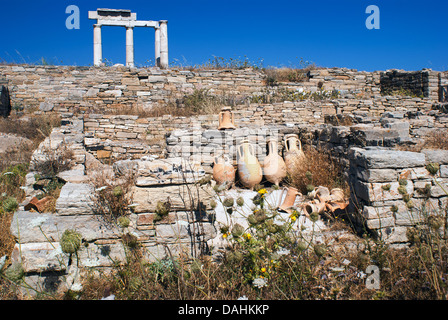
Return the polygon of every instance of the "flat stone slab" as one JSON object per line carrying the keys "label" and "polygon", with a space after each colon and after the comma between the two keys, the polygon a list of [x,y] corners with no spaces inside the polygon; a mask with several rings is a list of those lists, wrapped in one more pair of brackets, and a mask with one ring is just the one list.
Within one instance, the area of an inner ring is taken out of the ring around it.
{"label": "flat stone slab", "polygon": [[421,151],[426,157],[426,162],[429,163],[437,163],[440,165],[444,165],[448,164],[448,150],[440,150],[424,149]]}
{"label": "flat stone slab", "polygon": [[404,168],[423,167],[425,164],[425,154],[421,153],[406,151],[402,151],[378,147],[368,147],[364,148],[350,148],[349,154],[351,161],[354,161],[355,165],[370,169],[391,168]]}
{"label": "flat stone slab", "polygon": [[54,214],[41,214],[36,212],[24,211],[17,211],[14,215],[11,224],[11,234],[21,243],[58,242],[62,236],[63,232],[68,229],[74,229],[81,234],[86,241],[93,241],[99,239],[110,239],[119,237],[121,231],[113,228],[103,220],[101,216],[90,215],[62,216]]}
{"label": "flat stone slab", "polygon": [[151,161],[137,161],[137,170],[136,185],[140,187],[161,185],[174,184],[194,183],[205,176],[205,171],[199,163],[186,161],[181,158],[173,158],[169,159],[163,159]]}
{"label": "flat stone slab", "polygon": [[42,243],[36,243],[16,244],[12,253],[12,260],[14,261],[21,262],[25,272],[35,272],[58,271],[62,271],[66,270],[68,266],[69,256],[62,251],[59,242],[44,242]]}
{"label": "flat stone slab", "polygon": [[56,206],[56,210],[59,215],[74,215],[93,214],[93,208],[94,200],[93,202],[94,188],[92,185],[84,183],[71,183],[69,182],[62,187],[59,198],[57,199]]}

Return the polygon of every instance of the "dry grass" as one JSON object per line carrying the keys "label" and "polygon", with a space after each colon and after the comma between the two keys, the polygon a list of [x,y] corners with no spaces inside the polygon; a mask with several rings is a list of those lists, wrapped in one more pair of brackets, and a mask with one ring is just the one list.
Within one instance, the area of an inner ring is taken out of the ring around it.
{"label": "dry grass", "polygon": [[113,173],[104,171],[100,171],[93,175],[90,182],[95,187],[94,202],[93,210],[98,214],[105,218],[106,221],[112,223],[116,223],[118,218],[128,215],[130,212],[130,206],[132,203],[131,188],[134,184],[134,178],[132,174],[129,174],[123,177],[119,178],[114,177]]}
{"label": "dry grass", "polygon": [[138,118],[150,118],[161,117],[165,115],[170,115],[174,117],[187,117],[199,115],[215,114],[219,113],[222,107],[227,106],[234,106],[243,103],[245,99],[223,92],[220,94],[212,94],[209,90],[203,89],[199,89],[190,94],[186,95],[182,98],[176,100],[176,102],[171,101],[163,104],[159,104],[150,108],[146,108],[136,105],[122,105],[111,108],[104,109],[99,111],[104,114],[115,115],[135,115],[140,117]]}
{"label": "dry grass", "polygon": [[302,193],[305,194],[315,188],[313,187],[323,186],[329,188],[342,188],[348,196],[349,192],[348,184],[344,181],[341,167],[337,161],[332,158],[329,152],[320,148],[316,148],[312,146],[304,145],[303,149],[306,159],[298,165],[296,166],[297,170],[287,176],[287,183],[296,188]]}
{"label": "dry grass", "polygon": [[4,170],[11,165],[25,163],[29,163],[33,152],[39,145],[51,132],[54,127],[58,127],[61,123],[61,119],[59,115],[34,115],[24,118],[20,118],[12,116],[9,118],[0,118],[0,132],[10,134],[29,139],[32,143],[22,143],[19,147],[11,148],[4,153],[0,153],[0,171]]}
{"label": "dry grass", "polygon": [[432,130],[425,136],[421,139],[414,145],[408,145],[398,146],[398,149],[405,151],[421,152],[422,149],[437,149],[448,150],[448,141],[447,137],[448,133],[448,129],[442,128]]}

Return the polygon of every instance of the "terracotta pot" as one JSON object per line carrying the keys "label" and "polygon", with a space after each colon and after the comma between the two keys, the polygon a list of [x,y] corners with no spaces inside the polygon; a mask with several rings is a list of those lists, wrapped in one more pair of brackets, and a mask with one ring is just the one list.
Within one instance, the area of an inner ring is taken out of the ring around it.
{"label": "terracotta pot", "polygon": [[317,198],[322,202],[326,202],[331,200],[331,196],[330,191],[327,187],[319,186],[320,187],[316,187],[309,195],[313,198]]}
{"label": "terracotta pot", "polygon": [[219,114],[219,123],[218,130],[229,129],[236,129],[236,127],[234,123],[234,116],[232,112],[230,107],[224,107]]}
{"label": "terracotta pot", "polygon": [[305,158],[305,155],[302,149],[301,143],[298,137],[298,135],[294,134],[285,135],[284,141],[285,151],[284,157],[286,168],[288,173],[293,173],[297,167],[301,165]]}
{"label": "terracotta pot", "polygon": [[283,189],[282,195],[283,197],[284,191],[288,191],[287,192],[282,204],[279,206],[278,210],[285,211],[283,212],[291,213],[293,209],[291,209],[294,205],[297,196],[302,194],[298,191],[298,189],[292,187],[288,187]]}
{"label": "terracotta pot", "polygon": [[26,205],[25,203],[24,210],[27,211],[34,210],[40,213],[41,213],[45,210],[45,206],[51,199],[50,197],[46,197],[40,200],[39,200],[35,197],[33,197]]}
{"label": "terracotta pot", "polygon": [[286,165],[282,157],[278,153],[278,142],[274,139],[270,139],[268,142],[268,154],[265,158],[263,164],[263,173],[265,177],[269,182],[273,183],[278,186],[281,181],[285,178],[287,173],[286,170]]}
{"label": "terracotta pot", "polygon": [[261,166],[255,154],[254,147],[247,140],[243,140],[237,148],[237,155],[238,163],[237,161],[238,169],[238,176],[240,180],[242,185],[250,189],[253,189],[253,187],[261,182],[263,174]]}
{"label": "terracotta pot", "polygon": [[306,214],[310,214],[313,212],[323,213],[326,207],[326,206],[325,202],[317,201],[319,200],[314,200],[309,202],[308,202],[303,205],[303,208]]}
{"label": "terracotta pot", "polygon": [[231,163],[227,155],[222,155],[218,157],[215,157],[214,161],[213,170],[213,178],[217,183],[217,184],[221,185],[225,183],[229,185],[229,187],[234,184],[235,178],[235,169]]}
{"label": "terracotta pot", "polygon": [[331,212],[335,212],[337,210],[344,210],[348,205],[348,203],[346,202],[328,202],[330,203],[326,203],[326,208],[330,210]]}
{"label": "terracotta pot", "polygon": [[345,197],[344,192],[342,189],[339,188],[335,188],[331,190],[330,195],[330,200],[334,202],[343,202],[345,201]]}

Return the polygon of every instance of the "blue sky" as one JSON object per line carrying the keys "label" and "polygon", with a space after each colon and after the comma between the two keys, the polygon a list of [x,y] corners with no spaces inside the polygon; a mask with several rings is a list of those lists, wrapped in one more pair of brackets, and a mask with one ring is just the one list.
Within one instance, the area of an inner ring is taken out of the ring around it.
{"label": "blue sky", "polygon": [[[391,69],[419,70],[426,67],[435,70],[448,70],[448,43],[446,33],[448,0],[338,0],[303,1],[281,0],[270,1],[234,0],[213,1],[209,0],[148,0],[144,1],[128,0],[68,0],[12,1],[0,0],[0,29],[4,37],[0,43],[0,61],[36,63],[42,58],[51,63],[69,65],[91,65],[93,61],[93,20],[88,20],[88,11],[100,8],[131,9],[139,20],[168,20],[169,60],[181,65],[202,64],[215,56],[227,58],[242,59],[246,58],[257,63],[263,59],[263,66],[298,66],[301,58],[323,67],[345,67],[369,71]],[[112,63],[125,63],[125,29],[118,27],[103,27],[103,57]],[[136,28],[134,32],[136,66],[152,65],[154,61],[154,30],[146,28]],[[69,30],[64,26],[68,16],[65,12],[67,5],[78,5],[81,17],[79,30]],[[380,10],[380,30],[368,30],[364,24],[368,16],[365,12],[368,5],[377,5]]]}

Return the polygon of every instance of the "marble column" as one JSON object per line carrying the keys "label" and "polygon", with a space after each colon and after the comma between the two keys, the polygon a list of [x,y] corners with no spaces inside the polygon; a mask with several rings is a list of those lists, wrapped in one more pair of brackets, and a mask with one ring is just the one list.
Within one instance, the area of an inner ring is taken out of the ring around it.
{"label": "marble column", "polygon": [[95,24],[94,25],[94,65],[99,67],[102,63],[102,44],[101,29],[101,25]]}
{"label": "marble column", "polygon": [[134,67],[134,42],[133,31],[133,27],[126,27],[126,66],[129,67]]}
{"label": "marble column", "polygon": [[160,58],[161,54],[160,39],[160,29],[161,28],[157,27],[155,29],[155,65],[158,67],[160,67]]}
{"label": "marble column", "polygon": [[160,30],[160,67],[164,69],[168,68],[169,63],[168,60],[168,42],[167,25],[168,21],[166,20],[161,20],[160,22],[159,20]]}

